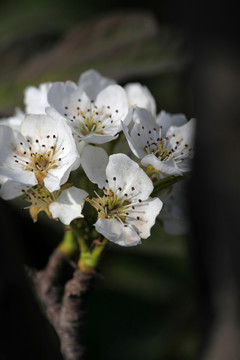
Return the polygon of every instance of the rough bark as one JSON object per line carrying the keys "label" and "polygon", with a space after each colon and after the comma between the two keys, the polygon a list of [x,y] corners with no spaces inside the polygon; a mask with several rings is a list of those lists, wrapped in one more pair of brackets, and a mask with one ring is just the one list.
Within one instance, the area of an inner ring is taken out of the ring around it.
{"label": "rough bark", "polygon": [[46,310],[46,314],[56,331],[60,340],[62,353],[65,360],[85,360],[85,330],[87,311],[87,304],[89,293],[91,289],[93,281],[95,277],[95,273],[89,274],[84,273],[63,254],[55,250],[50,257],[46,268],[40,271],[35,271],[28,269],[28,274],[32,281],[38,295]]}
{"label": "rough bark", "polygon": [[79,360],[85,359],[85,349],[84,345],[85,341],[85,329],[87,313],[87,305],[89,293],[91,289],[94,277],[94,274],[88,274],[84,273],[78,268],[74,273],[74,274],[72,279],[68,281],[65,287],[65,292],[61,310],[59,320],[59,326],[62,352],[66,360]]}

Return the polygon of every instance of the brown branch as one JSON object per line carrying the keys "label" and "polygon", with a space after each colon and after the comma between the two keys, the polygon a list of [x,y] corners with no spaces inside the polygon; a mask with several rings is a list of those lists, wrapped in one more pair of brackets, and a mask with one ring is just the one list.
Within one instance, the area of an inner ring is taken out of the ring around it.
{"label": "brown branch", "polygon": [[33,282],[38,295],[43,304],[46,308],[48,317],[50,321],[55,328],[58,333],[59,315],[61,307],[61,303],[64,292],[64,286],[67,280],[71,277],[74,270],[73,265],[70,263],[69,258],[57,250],[55,250],[50,257],[47,265],[45,269],[35,273],[32,277]]}
{"label": "brown branch", "polygon": [[90,274],[84,273],[78,268],[74,273],[73,278],[66,283],[64,297],[60,315],[59,324],[62,354],[63,353],[65,360],[85,360],[85,349],[84,345],[85,335],[85,329],[87,313],[87,304],[90,291],[95,277],[95,273]]}
{"label": "brown branch", "polygon": [[60,339],[61,346],[61,350],[65,360],[85,360],[85,331],[87,312],[87,306],[88,298],[96,273],[87,274],[83,272],[70,262],[69,258],[57,250],[55,250],[50,257],[45,270],[37,271],[27,268],[28,275],[31,279],[37,293],[46,310],[47,316],[55,329]]}

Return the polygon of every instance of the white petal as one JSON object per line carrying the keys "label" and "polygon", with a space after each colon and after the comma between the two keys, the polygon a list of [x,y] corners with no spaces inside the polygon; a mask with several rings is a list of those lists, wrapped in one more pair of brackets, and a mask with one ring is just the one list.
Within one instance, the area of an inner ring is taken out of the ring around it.
{"label": "white petal", "polygon": [[177,176],[178,175],[182,175],[182,172],[174,161],[175,160],[170,159],[166,161],[160,161],[155,155],[151,154],[147,155],[141,160],[142,165],[145,166],[152,165],[154,169],[155,169],[161,172],[169,175],[173,175]]}
{"label": "white petal", "polygon": [[150,142],[156,142],[158,137],[159,137],[159,133],[157,125],[155,123],[154,118],[150,112],[144,109],[136,108],[134,112],[135,114],[135,123],[131,132],[131,137],[133,141],[137,146],[143,150],[146,145]]}
{"label": "white petal", "polygon": [[55,108],[60,114],[64,115],[65,110],[64,110],[66,106],[69,106],[69,103],[76,99],[76,103],[77,101],[77,97],[78,99],[79,95],[77,91],[77,86],[74,82],[68,81],[64,83],[62,82],[54,82],[52,86],[48,93],[48,101],[50,105],[51,106]]}
{"label": "white petal", "polygon": [[4,199],[5,200],[10,200],[15,198],[23,194],[24,191],[28,189],[26,186],[12,181],[10,180],[6,180],[2,185],[0,191],[0,197]]}
{"label": "white petal", "polygon": [[175,136],[175,139],[172,140],[175,141],[183,142],[183,145],[186,144],[190,147],[193,147],[194,142],[195,138],[196,123],[196,119],[191,119],[191,120],[187,122],[187,123],[180,127],[178,127],[172,126],[167,132],[167,136],[171,137],[174,132]]}
{"label": "white petal", "polygon": [[4,182],[8,180],[8,178],[7,177],[0,174],[0,185],[4,183]]}
{"label": "white petal", "polygon": [[108,156],[105,150],[101,148],[93,146],[87,145],[83,150],[81,156],[81,164],[86,174],[90,180],[94,183],[98,184],[99,188],[102,188],[106,183],[106,169],[108,162]]}
{"label": "white petal", "polygon": [[96,71],[91,69],[83,73],[80,77],[78,83],[78,87],[85,92],[91,100],[95,100],[99,92],[101,91],[108,86],[117,83],[113,80],[103,76],[99,73]]}
{"label": "white petal", "polygon": [[135,220],[131,221],[131,225],[132,225],[136,228],[138,233],[141,238],[145,239],[149,237],[150,235],[150,231],[151,227],[155,224],[155,220],[160,211],[161,211],[163,203],[162,202],[159,198],[148,198],[145,202],[141,203],[141,210],[142,214],[140,216],[140,220]]}
{"label": "white petal", "polygon": [[122,128],[127,141],[129,146],[131,150],[135,156],[141,159],[145,154],[145,152],[137,145],[136,144],[133,140],[129,134],[129,132],[127,127],[122,121]]}
{"label": "white petal", "polygon": [[0,119],[0,125],[5,125],[10,127],[14,130],[19,131],[20,129],[21,124],[24,119],[25,115],[21,110],[21,109],[16,108],[14,116],[8,117],[9,118]]}
{"label": "white petal", "polygon": [[[120,121],[125,119],[128,113],[128,101],[127,96],[125,91],[121,86],[117,85],[111,85],[101,91],[98,95],[95,102],[99,109],[104,108],[110,107],[111,115],[112,115],[111,119],[114,121],[114,125],[118,124],[119,128],[117,130],[118,132],[121,128],[121,124]],[[114,135],[116,132],[115,130]]]}
{"label": "white petal", "polygon": [[0,157],[0,175],[5,177],[10,180],[11,180],[28,185],[36,185],[37,181],[34,174],[29,171],[25,171],[25,169],[15,160],[14,155],[16,155],[16,150],[20,143],[25,141],[24,137],[17,131],[13,131],[10,127],[2,125],[0,128],[0,142],[1,146]]}
{"label": "white petal", "polygon": [[157,117],[156,122],[158,125],[162,127],[162,134],[163,138],[165,136],[168,129],[172,126],[181,126],[187,123],[187,119],[184,114],[172,114],[168,113],[163,110],[162,110]]}
{"label": "white petal", "polygon": [[147,87],[142,85],[138,83],[130,83],[125,85],[125,89],[127,93],[129,104],[129,106],[136,105],[141,108],[144,108],[148,110],[154,115],[156,114],[156,103],[152,95]]}
{"label": "white petal", "polygon": [[44,83],[39,86],[38,88],[33,86],[30,86],[25,89],[24,94],[24,101],[26,109],[26,113],[37,114],[43,114],[45,113],[45,109],[48,105],[49,107],[47,96],[52,83],[48,82],[49,83]]}
{"label": "white petal", "polygon": [[[44,184],[50,192],[52,192],[59,189],[61,184],[65,183],[67,180],[71,171],[76,169],[80,164],[80,157],[76,147],[76,144],[73,138],[72,133],[70,128],[62,118],[53,118],[48,115],[27,115],[21,126],[21,130],[24,135],[30,137],[33,141],[32,145],[33,151],[39,151],[39,144],[40,142],[47,146],[54,137],[56,138],[56,151],[54,156],[56,161],[58,161],[58,166],[49,170],[47,175],[44,180]],[[39,143],[35,143],[35,139],[39,139]]]}
{"label": "white petal", "polygon": [[129,226],[126,227],[115,219],[106,220],[100,219],[98,219],[95,225],[96,230],[104,236],[109,240],[121,246],[133,246],[138,244],[141,243],[140,237],[139,236],[133,228]]}
{"label": "white petal", "polygon": [[82,207],[83,209],[85,199],[88,195],[86,191],[79,189],[75,187],[70,187],[70,188],[63,190],[58,199],[49,205],[49,210],[54,218],[59,218],[62,223],[66,225],[69,225],[73,219],[79,218],[83,218],[82,211]]}
{"label": "white petal", "polygon": [[93,133],[91,133],[89,134],[81,137],[81,140],[87,143],[98,144],[103,144],[111,141],[116,139],[118,136],[119,135],[113,136],[115,135],[105,135]]}
{"label": "white petal", "polygon": [[106,169],[106,173],[108,181],[109,186],[113,191],[119,187],[121,187],[123,192],[128,194],[132,193],[131,188],[134,187],[134,193],[137,198],[143,200],[147,199],[151,193],[153,189],[153,185],[151,180],[135,161],[131,160],[127,155],[123,154],[114,154],[109,157],[109,162]]}

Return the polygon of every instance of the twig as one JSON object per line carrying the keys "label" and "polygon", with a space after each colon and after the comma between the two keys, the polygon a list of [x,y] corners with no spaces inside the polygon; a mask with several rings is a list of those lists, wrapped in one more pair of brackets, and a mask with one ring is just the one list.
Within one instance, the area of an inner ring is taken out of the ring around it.
{"label": "twig", "polygon": [[74,273],[73,278],[67,282],[66,286],[60,315],[59,324],[61,344],[61,349],[65,359],[68,360],[81,360],[85,359],[85,349],[84,345],[85,335],[85,329],[87,313],[87,304],[90,291],[95,277],[95,273],[89,273],[91,274],[84,273],[78,268]]}
{"label": "twig", "polygon": [[73,266],[67,257],[59,251],[55,250],[50,257],[47,265],[45,269],[38,272],[34,275],[32,279],[36,289],[38,295],[43,304],[46,308],[48,317],[58,333],[59,319],[59,315],[61,307],[61,303],[64,291],[64,286],[68,279],[71,277],[74,270]]}

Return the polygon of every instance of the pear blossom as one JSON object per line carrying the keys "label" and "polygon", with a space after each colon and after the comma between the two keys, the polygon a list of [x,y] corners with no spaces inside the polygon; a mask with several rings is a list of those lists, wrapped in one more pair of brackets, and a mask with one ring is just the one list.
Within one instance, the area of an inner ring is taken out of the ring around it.
{"label": "pear blossom", "polygon": [[150,228],[154,225],[156,216],[158,215],[162,207],[161,199],[149,197],[153,189],[152,182],[139,165],[124,154],[115,154],[108,157],[105,151],[96,147],[88,146],[83,149],[82,156],[82,166],[90,180],[98,185],[103,191],[102,197],[96,193],[97,197],[85,199],[98,210],[98,219],[95,225],[96,230],[111,241],[122,246],[131,246],[136,245],[141,242],[141,238],[145,239],[150,236]]}
{"label": "pear blossom", "polygon": [[15,130],[19,130],[22,122],[24,120],[25,114],[20,108],[16,108],[14,113],[13,116],[11,116],[7,118],[1,118],[0,121],[0,125],[5,125],[10,127]]}
{"label": "pear blossom", "polygon": [[190,225],[188,217],[187,200],[186,187],[185,180],[179,182],[175,184],[170,188],[165,189],[160,195],[163,202],[163,207],[161,212],[158,217],[163,223],[164,230],[168,233],[172,235],[180,235],[187,234],[190,230]]}
{"label": "pear blossom", "polygon": [[39,212],[44,211],[50,218],[59,219],[64,225],[69,225],[72,220],[83,217],[82,212],[85,200],[88,194],[87,192],[74,186],[67,184],[63,185],[60,189],[50,193],[45,186],[38,185],[33,187],[27,186],[8,180],[2,184],[0,191],[0,196],[5,200],[10,200],[18,197],[24,194],[24,199],[32,204],[28,206],[32,220],[36,223]]}
{"label": "pear blossom", "polygon": [[26,114],[45,114],[45,108],[49,106],[47,99],[47,94],[51,86],[51,83],[44,83],[40,84],[38,88],[33,86],[28,86],[24,91],[24,99],[25,109],[24,111],[17,107],[13,115],[7,118],[2,118],[0,121],[0,125],[5,125],[9,126],[15,130],[20,131],[21,124],[24,119]]}
{"label": "pear blossom", "polygon": [[[60,114],[65,117],[66,120],[71,127],[74,137],[77,143],[82,142],[100,144],[108,142],[116,138],[118,133],[122,130],[120,121],[124,121],[127,125],[128,117],[128,101],[126,93],[122,87],[103,77],[98,73],[91,70],[80,77],[78,85],[71,81],[64,82],[54,82],[48,94],[48,101],[51,107],[55,109]],[[51,116],[56,116],[53,111]]]}
{"label": "pear blossom", "polygon": [[174,115],[170,115],[164,112],[160,113],[156,120],[148,110],[137,107],[133,110],[135,114],[135,123],[130,133],[126,125],[122,124],[124,133],[127,139],[129,145],[134,155],[141,159],[141,164],[146,167],[151,166],[162,176],[169,175],[181,175],[191,169],[191,161],[193,153],[195,122],[195,118],[188,121],[184,115],[180,114]]}
{"label": "pear blossom", "polygon": [[89,98],[93,100],[97,97],[98,93],[108,86],[111,85],[115,85],[116,81],[107,77],[102,76],[100,73],[95,70],[91,69],[82,73],[78,81],[78,88],[85,92]]}
{"label": "pear blossom", "polygon": [[28,114],[45,114],[45,108],[49,106],[47,96],[48,92],[51,87],[52,83],[50,82],[46,82],[48,83],[43,83],[39,85],[39,87],[32,86],[28,86],[24,91],[24,96],[25,112]]}
{"label": "pear blossom", "polygon": [[156,103],[154,98],[149,89],[145,86],[139,83],[127,83],[124,87],[126,91],[128,97],[129,107],[133,106],[137,106],[141,108],[144,108],[150,111],[155,117],[156,113]]}
{"label": "pear blossom", "polygon": [[47,115],[27,115],[20,126],[20,131],[16,131],[9,127],[4,125],[0,126],[0,139],[1,143],[0,164],[0,175],[11,181],[31,186],[38,185],[44,185],[51,192],[58,190],[68,179],[70,172],[79,167],[80,159],[70,128],[63,119],[55,119]]}

